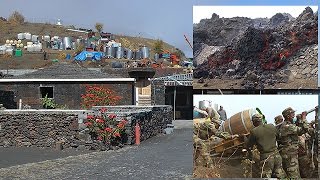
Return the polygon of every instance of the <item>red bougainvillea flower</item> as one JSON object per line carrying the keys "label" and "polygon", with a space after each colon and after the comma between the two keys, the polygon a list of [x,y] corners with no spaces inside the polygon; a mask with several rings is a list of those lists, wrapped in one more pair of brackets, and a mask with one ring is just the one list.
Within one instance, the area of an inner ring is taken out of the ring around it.
{"label": "red bougainvillea flower", "polygon": [[109,117],[111,119],[113,119],[117,116],[114,114],[110,114]]}
{"label": "red bougainvillea flower", "polygon": [[124,128],[124,124],[120,122],[117,126],[118,128],[123,129]]}
{"label": "red bougainvillea flower", "polygon": [[102,141],[103,138],[100,136],[99,135],[97,139],[100,141]]}
{"label": "red bougainvillea flower", "polygon": [[96,119],[96,122],[99,123],[104,123],[104,120],[100,119]]}
{"label": "red bougainvillea flower", "polygon": [[107,108],[101,108],[100,111],[101,113],[105,113],[107,110]]}
{"label": "red bougainvillea flower", "polygon": [[112,128],[108,127],[104,129],[106,130],[104,131],[111,132],[112,132]]}
{"label": "red bougainvillea flower", "polygon": [[120,137],[120,133],[118,132],[116,132],[112,135],[114,135],[114,137]]}
{"label": "red bougainvillea flower", "polygon": [[92,123],[90,122],[86,122],[85,125],[88,126],[92,126]]}
{"label": "red bougainvillea flower", "polygon": [[121,120],[121,124],[122,122],[125,126],[128,122],[127,120]]}
{"label": "red bougainvillea flower", "polygon": [[87,119],[94,119],[94,116],[92,115],[87,115]]}

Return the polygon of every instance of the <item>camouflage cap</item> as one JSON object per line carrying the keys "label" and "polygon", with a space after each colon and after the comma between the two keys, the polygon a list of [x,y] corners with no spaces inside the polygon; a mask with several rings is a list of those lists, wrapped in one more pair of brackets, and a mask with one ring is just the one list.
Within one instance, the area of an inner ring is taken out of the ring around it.
{"label": "camouflage cap", "polygon": [[281,115],[279,115],[274,118],[276,124],[281,123],[279,122],[283,121],[283,116]]}
{"label": "camouflage cap", "polygon": [[252,117],[252,121],[262,121],[263,116],[260,114],[254,114]]}
{"label": "camouflage cap", "polygon": [[290,115],[288,114],[293,113],[296,111],[294,110],[290,107],[289,107],[287,108],[284,110],[283,109],[282,115],[285,116]]}

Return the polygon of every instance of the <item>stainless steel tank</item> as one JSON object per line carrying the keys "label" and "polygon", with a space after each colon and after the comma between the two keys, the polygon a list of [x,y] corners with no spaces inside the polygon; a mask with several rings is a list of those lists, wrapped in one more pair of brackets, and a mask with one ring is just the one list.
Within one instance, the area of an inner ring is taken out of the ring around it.
{"label": "stainless steel tank", "polygon": [[199,109],[202,109],[203,110],[210,106],[210,102],[206,100],[202,100],[204,101],[199,101]]}
{"label": "stainless steel tank", "polygon": [[150,54],[150,51],[148,47],[144,46],[140,48],[141,54],[141,58],[144,59],[149,58]]}
{"label": "stainless steel tank", "polygon": [[120,59],[123,57],[123,48],[121,47],[117,47],[116,50],[116,54],[115,58]]}
{"label": "stainless steel tank", "polygon": [[115,51],[113,47],[106,47],[105,54],[106,52],[106,56],[108,59],[113,58],[114,58],[114,53]]}
{"label": "stainless steel tank", "polygon": [[157,61],[158,61],[159,57],[159,55],[160,54],[156,53],[154,55],[154,60]]}
{"label": "stainless steel tank", "polygon": [[135,61],[136,60],[140,60],[141,58],[141,52],[139,51],[135,51],[134,56]]}
{"label": "stainless steel tank", "polygon": [[132,57],[133,53],[131,49],[126,49],[126,59],[132,59]]}
{"label": "stainless steel tank", "polygon": [[64,37],[63,40],[64,49],[67,50],[71,50],[72,48],[72,42],[70,37]]}

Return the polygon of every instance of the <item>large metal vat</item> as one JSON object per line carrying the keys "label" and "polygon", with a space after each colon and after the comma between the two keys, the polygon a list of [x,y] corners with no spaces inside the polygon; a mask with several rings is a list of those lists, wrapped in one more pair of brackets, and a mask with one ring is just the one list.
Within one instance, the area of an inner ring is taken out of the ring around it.
{"label": "large metal vat", "polygon": [[231,135],[238,134],[247,134],[251,131],[250,130],[254,128],[252,121],[252,115],[260,113],[255,109],[249,109],[238,113],[232,116],[221,124],[220,129],[221,130],[230,133]]}
{"label": "large metal vat", "polygon": [[150,54],[150,51],[148,47],[144,46],[140,48],[141,54],[141,58],[144,59],[149,58]]}
{"label": "large metal vat", "polygon": [[141,58],[141,52],[139,51],[135,51],[134,54],[134,59],[136,60],[140,60]]}
{"label": "large metal vat", "polygon": [[63,40],[64,49],[67,50],[71,50],[72,48],[72,41],[70,37],[64,37]]}
{"label": "large metal vat", "polygon": [[159,55],[160,54],[156,53],[154,55],[154,60],[157,61],[158,61],[159,57]]}
{"label": "large metal vat", "polygon": [[106,47],[105,54],[106,52],[106,56],[108,59],[113,58],[114,58],[115,52],[115,48],[111,47]]}
{"label": "large metal vat", "polygon": [[202,109],[203,110],[207,108],[208,106],[209,108],[209,103],[211,102],[204,100],[203,101],[199,101],[199,109]]}
{"label": "large metal vat", "polygon": [[123,57],[123,48],[121,47],[117,47],[116,50],[116,54],[115,58],[120,59]]}
{"label": "large metal vat", "polygon": [[132,59],[132,57],[133,53],[131,49],[126,49],[126,59]]}

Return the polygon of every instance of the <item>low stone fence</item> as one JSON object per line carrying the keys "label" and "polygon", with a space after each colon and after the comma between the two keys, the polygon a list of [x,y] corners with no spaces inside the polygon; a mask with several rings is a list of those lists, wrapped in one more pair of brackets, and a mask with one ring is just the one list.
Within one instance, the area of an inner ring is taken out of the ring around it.
{"label": "low stone fence", "polygon": [[[128,120],[128,124],[126,126],[126,131],[128,135],[128,144],[135,144],[135,128],[137,122],[140,127],[141,131],[141,135],[140,140],[143,141],[151,137],[163,132],[163,131],[167,126],[167,124],[171,124],[173,119],[173,112],[171,106],[162,105],[160,106],[102,106],[107,108],[107,114],[116,114],[119,119],[124,118]],[[96,111],[102,108],[97,106],[92,109]]]}
{"label": "low stone fence", "polygon": [[[84,124],[86,118],[88,114],[96,114],[101,107],[94,107],[93,110],[88,111],[74,110],[0,110],[0,147],[17,146],[57,147],[57,144],[62,144],[63,148],[76,147],[91,147],[92,143],[88,134],[86,126]],[[139,123],[141,131],[141,142],[151,137],[163,132],[167,125],[172,123],[173,116],[172,107],[170,106],[105,106],[107,110],[106,114],[116,114],[118,119],[127,119],[126,132],[128,136],[127,143],[125,144],[134,144],[135,140],[135,127],[136,123]]]}
{"label": "low stone fence", "polygon": [[55,147],[58,141],[63,142],[65,147],[69,147],[77,137],[79,124],[78,123],[78,112],[69,111],[27,110],[23,111],[9,110],[0,111],[0,146],[26,146],[49,147]]}

